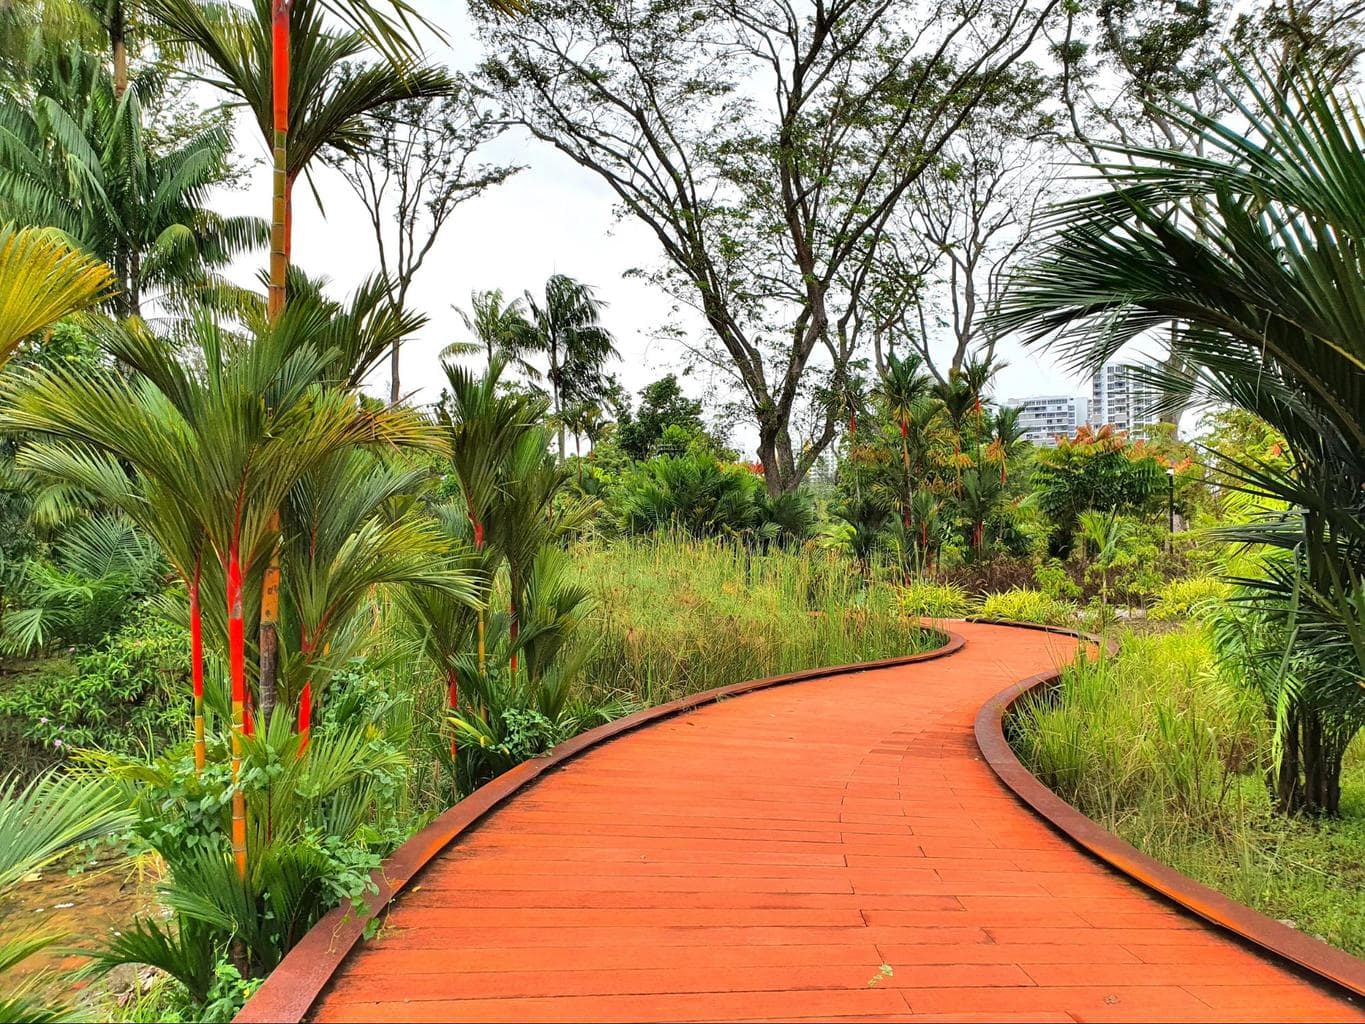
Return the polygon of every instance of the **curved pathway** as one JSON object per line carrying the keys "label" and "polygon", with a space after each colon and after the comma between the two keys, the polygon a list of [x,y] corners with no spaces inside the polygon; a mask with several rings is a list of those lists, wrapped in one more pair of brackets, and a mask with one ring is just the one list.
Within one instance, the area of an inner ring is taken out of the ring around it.
{"label": "curved pathway", "polygon": [[312,1009],[320,1021],[882,1019],[993,1020],[1365,1020],[1354,1004],[1169,905],[1060,838],[1004,788],[981,758],[971,732],[978,708],[1005,686],[1069,659],[1077,641],[1040,632],[963,623],[964,650],[942,660],[816,680],[749,694],[649,726],[589,751],[517,794],[435,859],[397,899],[378,934],[347,957]]}

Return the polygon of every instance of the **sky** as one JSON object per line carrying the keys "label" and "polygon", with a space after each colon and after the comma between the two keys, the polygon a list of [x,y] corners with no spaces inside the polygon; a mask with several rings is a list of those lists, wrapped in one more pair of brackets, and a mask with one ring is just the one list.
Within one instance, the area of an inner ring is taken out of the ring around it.
{"label": "sky", "polygon": [[[616,219],[608,186],[548,146],[514,128],[486,149],[489,162],[527,165],[521,173],[459,209],[447,225],[414,284],[408,300],[431,321],[402,351],[401,389],[419,402],[436,399],[443,379],[438,352],[453,340],[469,340],[454,306],[468,308],[471,291],[500,287],[508,297],[541,290],[548,276],[561,272],[593,286],[607,305],[603,322],[616,336],[623,361],[612,368],[631,395],[667,372],[679,373],[686,391],[715,405],[726,399],[713,371],[692,365],[687,352],[652,337],[652,328],[674,316],[672,300],[644,281],[623,276],[629,269],[658,264],[661,253],[654,236],[633,219]],[[294,257],[311,275],[328,277],[342,295],[377,270],[377,255],[365,209],[337,173],[323,168],[314,178],[326,212],[318,207],[304,182],[295,191]],[[1004,341],[998,353],[1008,364],[997,380],[996,395],[1006,399],[1041,394],[1089,394],[1089,384],[1068,376],[1044,353]],[[414,6],[444,31],[449,45],[429,47],[432,60],[466,72],[472,70],[482,53],[461,0],[415,0]],[[238,123],[237,148],[258,160],[244,188],[219,197],[223,212],[269,215],[270,178],[265,145],[253,125]],[[238,262],[233,276],[251,285],[268,256],[263,251]],[[741,425],[730,438],[739,449],[751,449],[756,435]],[[368,384],[376,394],[388,396],[387,365]]]}

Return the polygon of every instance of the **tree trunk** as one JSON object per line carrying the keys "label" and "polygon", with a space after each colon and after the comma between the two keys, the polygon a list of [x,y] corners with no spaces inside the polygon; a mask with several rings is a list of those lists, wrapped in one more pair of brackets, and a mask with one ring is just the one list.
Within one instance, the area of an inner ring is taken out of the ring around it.
{"label": "tree trunk", "polygon": [[232,805],[232,848],[239,878],[245,879],[247,872],[246,828],[246,811],[244,794],[238,784],[240,776],[243,740],[246,732],[246,698],[244,630],[242,588],[243,582],[236,539],[230,551],[227,575],[228,647],[231,688],[232,720],[232,742],[231,771],[233,784]]}
{"label": "tree trunk", "polygon": [[126,21],[122,2],[115,2],[110,10],[109,33],[112,52],[114,73],[114,92],[116,100],[121,100],[127,91],[129,80],[126,39]]}
{"label": "tree trunk", "polygon": [[[453,669],[449,669],[447,673],[448,690],[447,695],[447,707],[452,716],[458,711],[458,673]],[[452,765],[452,771],[455,771],[456,762],[458,750],[457,745],[457,736],[453,722],[451,723],[450,754]]]}
{"label": "tree trunk", "polygon": [[[292,178],[288,169],[290,66],[290,14],[293,0],[274,0],[272,24],[273,190],[268,315],[273,324],[284,314],[287,300],[287,279],[292,247]],[[258,642],[260,699],[263,719],[268,724],[273,713],[277,694],[280,567],[279,533],[281,526],[280,512],[272,510],[270,526],[277,539],[262,584],[261,611]]]}
{"label": "tree trunk", "polygon": [[311,721],[313,712],[311,680],[306,680],[300,693],[297,716],[296,729],[300,739],[299,748],[300,755],[305,754],[310,744],[311,732]]}
{"label": "tree trunk", "polygon": [[401,342],[395,341],[391,355],[391,391],[390,400],[392,405],[398,405],[401,396],[400,375],[400,352]]}
{"label": "tree trunk", "polygon": [[757,452],[763,468],[765,483],[769,496],[773,498],[780,497],[794,490],[799,484],[788,431],[785,423],[773,415],[766,424],[760,424],[760,436]]}
{"label": "tree trunk", "polygon": [[271,244],[268,312],[272,323],[283,313],[286,301],[286,283],[290,254],[289,178],[288,169],[290,66],[290,22],[291,0],[274,0],[272,29],[273,162]]}
{"label": "tree trunk", "polygon": [[1270,782],[1276,809],[1279,814],[1336,817],[1340,812],[1340,778],[1345,747],[1350,740],[1311,710],[1292,711],[1285,732],[1284,743],[1279,764],[1272,769]]}
{"label": "tree trunk", "polygon": [[552,359],[550,379],[552,391],[553,411],[556,420],[558,448],[558,459],[562,463],[566,456],[565,429],[562,416],[558,371],[555,358],[552,353]]}
{"label": "tree trunk", "polygon": [[908,445],[908,422],[902,417],[900,424],[904,485],[903,526],[908,531],[911,526],[911,503],[912,495],[910,461]]}
{"label": "tree trunk", "polygon": [[140,291],[141,254],[135,245],[129,252],[128,277],[128,304],[129,316],[141,317]]}
{"label": "tree trunk", "polygon": [[202,773],[206,765],[202,623],[200,603],[200,566],[196,564],[194,575],[189,584],[189,605],[193,698],[193,714],[194,752],[196,772]]}
{"label": "tree trunk", "polygon": [[262,585],[260,620],[258,641],[259,691],[261,713],[264,721],[269,724],[277,699],[277,688],[279,653],[278,634],[280,582],[281,578],[280,525],[280,513],[276,509],[271,515],[270,528],[275,534],[275,540]]}

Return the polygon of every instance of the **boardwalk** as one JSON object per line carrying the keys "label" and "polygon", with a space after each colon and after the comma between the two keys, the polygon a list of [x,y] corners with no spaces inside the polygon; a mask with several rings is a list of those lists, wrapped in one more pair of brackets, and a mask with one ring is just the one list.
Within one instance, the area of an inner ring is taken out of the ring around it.
{"label": "boardwalk", "polygon": [[580,757],[518,795],[436,859],[396,902],[381,932],[346,959],[312,1010],[320,1021],[596,1021],[864,1019],[1103,1020],[1365,1020],[1357,1007],[1176,909],[1069,845],[1007,792],[982,760],[971,733],[976,711],[989,696],[1070,656],[1075,642],[1041,633],[965,624],[966,648],[945,660],[797,684],[745,695],[630,733]]}

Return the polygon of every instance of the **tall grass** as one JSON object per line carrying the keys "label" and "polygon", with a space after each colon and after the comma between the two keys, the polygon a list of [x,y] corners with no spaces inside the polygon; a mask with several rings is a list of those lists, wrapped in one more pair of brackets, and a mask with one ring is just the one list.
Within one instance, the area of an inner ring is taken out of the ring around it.
{"label": "tall grass", "polygon": [[640,540],[583,543],[571,551],[584,583],[592,588],[597,603],[592,624],[596,637],[584,674],[588,689],[600,698],[625,695],[645,704],[656,704],[694,692],[763,676],[908,654],[934,647],[939,640],[902,611],[895,588],[884,584],[865,585],[851,559],[817,548],[757,551],[723,539],[699,541],[662,533]]}
{"label": "tall grass", "polygon": [[1193,625],[1172,633],[1124,637],[1119,655],[1069,667],[1055,693],[1025,700],[1011,724],[1011,739],[1023,762],[1071,803],[1154,858],[1276,918],[1286,920],[1359,956],[1365,951],[1365,790],[1365,748],[1359,742],[1349,754],[1343,781],[1343,818],[1335,821],[1288,820],[1274,816],[1264,780],[1270,749],[1269,728],[1257,697],[1218,670],[1205,628]]}

